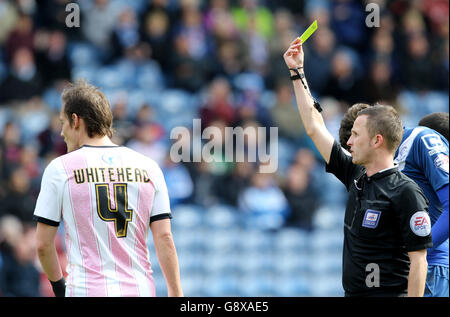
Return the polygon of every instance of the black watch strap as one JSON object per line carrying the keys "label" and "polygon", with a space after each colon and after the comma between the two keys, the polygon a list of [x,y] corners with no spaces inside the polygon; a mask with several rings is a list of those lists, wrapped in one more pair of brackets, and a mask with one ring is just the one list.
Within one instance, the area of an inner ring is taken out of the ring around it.
{"label": "black watch strap", "polygon": [[291,81],[301,79],[305,78],[305,77],[304,73],[300,73],[299,70],[300,69],[304,68],[302,67],[298,67],[300,68],[289,68],[289,70],[291,70],[295,72],[297,74],[295,75],[290,76]]}

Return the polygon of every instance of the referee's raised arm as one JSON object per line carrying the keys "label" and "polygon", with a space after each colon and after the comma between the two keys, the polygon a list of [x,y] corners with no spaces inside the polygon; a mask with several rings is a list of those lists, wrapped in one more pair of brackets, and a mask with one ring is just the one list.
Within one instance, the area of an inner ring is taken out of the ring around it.
{"label": "referee's raised arm", "polygon": [[306,132],[312,139],[326,163],[329,163],[331,153],[333,145],[334,139],[326,128],[322,117],[319,111],[320,107],[315,101],[310,92],[307,83],[304,73],[303,65],[304,59],[304,55],[301,42],[298,38],[293,41],[283,56],[286,64],[290,71],[297,103],[301,118]]}

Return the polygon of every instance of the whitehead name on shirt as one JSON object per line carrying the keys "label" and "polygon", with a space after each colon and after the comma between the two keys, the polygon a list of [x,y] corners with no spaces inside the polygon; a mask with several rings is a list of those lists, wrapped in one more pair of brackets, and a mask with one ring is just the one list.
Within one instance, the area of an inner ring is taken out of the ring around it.
{"label": "whitehead name on shirt", "polygon": [[92,167],[90,168],[77,169],[73,171],[74,175],[75,182],[78,184],[86,183],[113,182],[129,182],[150,183],[151,181],[148,175],[148,173],[145,169],[125,167],[108,168],[102,167]]}

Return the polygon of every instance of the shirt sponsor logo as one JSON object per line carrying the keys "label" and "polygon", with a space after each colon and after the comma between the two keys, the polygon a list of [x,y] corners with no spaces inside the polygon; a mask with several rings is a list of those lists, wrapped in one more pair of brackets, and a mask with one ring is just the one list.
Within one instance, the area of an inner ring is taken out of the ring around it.
{"label": "shirt sponsor logo", "polygon": [[435,134],[428,134],[421,137],[422,140],[427,149],[429,150],[428,153],[431,157],[437,153],[445,153],[446,149],[446,148],[443,142],[439,136]]}
{"label": "shirt sponsor logo", "polygon": [[370,209],[367,209],[365,213],[363,222],[362,226],[365,227],[373,229],[376,228],[379,222],[379,220],[381,216],[381,211],[374,210]]}
{"label": "shirt sponsor logo", "polygon": [[439,155],[435,158],[434,163],[436,167],[442,170],[448,174],[449,172],[449,159],[448,155],[442,154],[437,154]]}
{"label": "shirt sponsor logo", "polygon": [[429,235],[431,232],[431,222],[428,214],[424,211],[418,211],[411,217],[410,222],[410,227],[414,234],[418,236],[424,237]]}
{"label": "shirt sponsor logo", "polygon": [[109,165],[114,166],[114,165],[118,165],[120,162],[120,160],[118,156],[114,155],[109,155],[106,154],[102,155],[102,160]]}

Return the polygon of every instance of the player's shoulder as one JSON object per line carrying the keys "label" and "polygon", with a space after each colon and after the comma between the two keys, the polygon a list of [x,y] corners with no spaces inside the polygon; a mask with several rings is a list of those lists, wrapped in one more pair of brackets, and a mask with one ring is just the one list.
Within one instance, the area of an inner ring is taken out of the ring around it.
{"label": "player's shoulder", "polygon": [[[46,168],[47,171],[51,171],[55,172],[61,170],[62,167],[63,169],[62,158],[64,155],[61,156],[59,156],[52,159],[50,161],[47,165]],[[65,155],[67,155],[66,153]]]}
{"label": "player's shoulder", "polygon": [[155,169],[159,170],[160,168],[157,162],[151,158],[137,151],[125,146],[122,146],[121,149],[124,153],[128,159],[134,160],[139,163],[146,166],[150,169]]}
{"label": "player's shoulder", "polygon": [[63,181],[67,178],[63,162],[62,161],[62,157],[60,156],[50,160],[50,161],[47,165],[44,170],[43,176],[43,180],[46,181],[54,182],[55,181],[60,182],[58,181]]}
{"label": "player's shoulder", "polygon": [[448,152],[448,141],[440,134],[436,131],[432,129],[427,127],[420,126],[413,128],[404,128],[404,134],[403,139],[399,149],[406,147],[409,148],[413,148],[415,151],[426,152],[432,151],[432,153],[443,152]]}
{"label": "player's shoulder", "polygon": [[439,143],[443,143],[448,145],[448,142],[444,136],[443,136],[438,132],[430,128],[420,126],[413,129],[418,131],[416,138],[416,142],[422,142],[428,145],[430,145],[429,143],[435,144],[436,142],[437,141],[431,142],[430,141],[431,139],[438,140],[438,138],[441,142]]}

